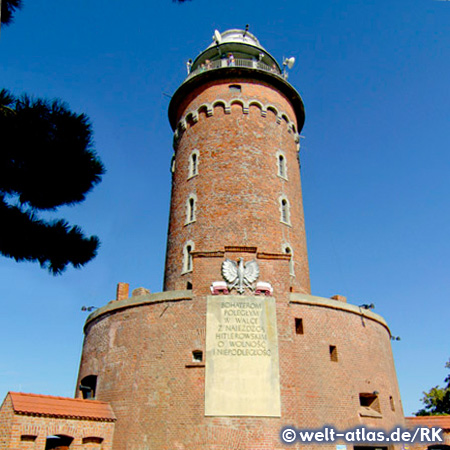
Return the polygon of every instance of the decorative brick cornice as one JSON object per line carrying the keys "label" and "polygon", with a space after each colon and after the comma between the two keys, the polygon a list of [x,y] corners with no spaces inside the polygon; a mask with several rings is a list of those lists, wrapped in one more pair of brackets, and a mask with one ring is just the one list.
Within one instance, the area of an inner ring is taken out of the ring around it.
{"label": "decorative brick cornice", "polygon": [[174,132],[174,146],[175,146],[185,130],[187,129],[189,123],[194,124],[198,122],[199,114],[202,110],[206,112],[206,117],[210,117],[214,115],[214,107],[219,105],[223,106],[225,114],[231,114],[231,106],[237,104],[241,106],[243,114],[249,114],[249,106],[256,106],[260,109],[261,117],[265,118],[268,110],[274,113],[276,117],[276,121],[279,125],[284,120],[287,125],[288,133],[293,135],[294,140],[298,145],[299,141],[299,134],[294,123],[285,112],[279,110],[276,106],[269,104],[264,104],[256,99],[248,99],[234,98],[228,101],[221,99],[217,99],[210,103],[204,103],[197,108],[189,111],[180,119]]}
{"label": "decorative brick cornice", "polygon": [[225,252],[237,252],[256,253],[257,251],[257,247],[245,246],[225,246]]}
{"label": "decorative brick cornice", "polygon": [[292,255],[288,254],[280,253],[272,253],[260,252],[258,253],[257,254],[257,258],[263,260],[284,260],[288,261],[290,260]]}
{"label": "decorative brick cornice", "polygon": [[196,252],[191,252],[192,257],[195,258],[221,258],[224,256],[224,252],[222,251],[213,251],[207,252],[203,251],[198,251]]}

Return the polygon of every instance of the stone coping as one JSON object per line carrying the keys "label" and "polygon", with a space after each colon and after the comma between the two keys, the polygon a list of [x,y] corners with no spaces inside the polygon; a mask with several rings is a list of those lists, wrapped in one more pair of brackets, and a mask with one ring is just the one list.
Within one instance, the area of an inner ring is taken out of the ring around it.
{"label": "stone coping", "polygon": [[148,304],[153,304],[167,302],[173,302],[185,300],[192,300],[192,290],[180,290],[178,291],[170,291],[134,296],[127,299],[117,301],[113,300],[106,305],[96,310],[89,315],[86,321],[84,329],[86,330],[88,324],[102,315],[107,314],[121,310]]}
{"label": "stone coping", "polygon": [[[147,304],[154,304],[168,302],[174,302],[193,299],[192,290],[180,290],[178,291],[170,291],[134,296],[124,300],[113,301],[91,313],[88,317],[85,324],[85,331],[88,324],[101,316],[122,310]],[[384,318],[377,314],[356,305],[350,304],[337,300],[310,295],[297,293],[291,293],[289,299],[291,304],[296,304],[320,307],[338,310],[351,313],[374,321],[385,327],[391,337],[390,330]]]}
{"label": "stone coping", "polygon": [[383,317],[369,310],[360,307],[356,305],[346,303],[338,300],[297,293],[290,293],[290,304],[297,304],[321,307],[349,312],[357,315],[377,322],[387,329],[390,337],[392,335],[389,328]]}

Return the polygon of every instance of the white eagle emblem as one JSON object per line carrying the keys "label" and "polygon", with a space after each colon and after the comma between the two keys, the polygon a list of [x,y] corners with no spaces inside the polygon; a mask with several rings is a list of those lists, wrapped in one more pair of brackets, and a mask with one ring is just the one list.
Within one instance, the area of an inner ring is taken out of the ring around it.
{"label": "white eagle emblem", "polygon": [[252,260],[244,264],[242,256],[238,263],[227,258],[222,265],[222,277],[226,280],[229,290],[235,288],[239,294],[243,294],[246,288],[253,290],[252,284],[259,276],[259,267],[256,260]]}

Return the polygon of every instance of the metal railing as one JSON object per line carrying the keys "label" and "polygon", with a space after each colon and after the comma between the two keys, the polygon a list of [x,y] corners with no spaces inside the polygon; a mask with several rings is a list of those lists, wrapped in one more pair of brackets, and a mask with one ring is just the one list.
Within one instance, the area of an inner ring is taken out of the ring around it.
{"label": "metal railing", "polygon": [[266,64],[256,60],[246,59],[236,59],[231,62],[227,59],[222,59],[220,60],[212,61],[203,63],[198,67],[194,70],[190,72],[185,80],[186,81],[191,78],[192,78],[199,74],[210,70],[214,70],[223,68],[238,67],[242,67],[256,69],[271,73],[282,78],[286,78],[279,70],[275,65],[271,67]]}

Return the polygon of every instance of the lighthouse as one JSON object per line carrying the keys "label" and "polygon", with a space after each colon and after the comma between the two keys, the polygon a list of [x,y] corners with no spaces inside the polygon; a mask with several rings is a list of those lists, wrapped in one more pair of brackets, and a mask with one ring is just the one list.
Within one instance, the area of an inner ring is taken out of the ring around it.
{"label": "lighthouse", "polygon": [[300,131],[305,119],[303,103],[299,94],[286,80],[276,60],[265,50],[251,33],[240,30],[229,30],[222,34],[216,33],[214,42],[194,60],[189,75],[173,96],[169,108],[169,117],[174,133],[175,152],[169,232],[165,276],[165,290],[185,288],[191,282],[195,291],[193,267],[189,263],[189,253],[212,253],[224,251],[224,247],[244,247],[272,258],[273,263],[266,263],[268,270],[277,270],[280,257],[290,262],[291,274],[289,284],[293,292],[309,293],[310,289],[298,153]]}
{"label": "lighthouse", "polygon": [[[173,132],[172,187],[163,291],[155,294],[139,288],[130,296],[126,285],[119,284],[117,298],[91,314],[87,319],[76,396],[109,402],[116,416],[113,449],[248,450],[285,448],[279,433],[288,424],[300,429],[314,429],[329,425],[344,430],[360,425],[387,430],[403,423],[403,413],[390,342],[391,334],[386,321],[367,306],[352,305],[341,294],[328,299],[311,294],[300,173],[300,134],[306,117],[302,97],[286,78],[286,66],[292,65],[292,58],[279,63],[247,29],[215,32],[210,45],[188,64],[188,75],[173,95],[169,107],[169,119]],[[336,449],[335,442],[320,447]]]}

